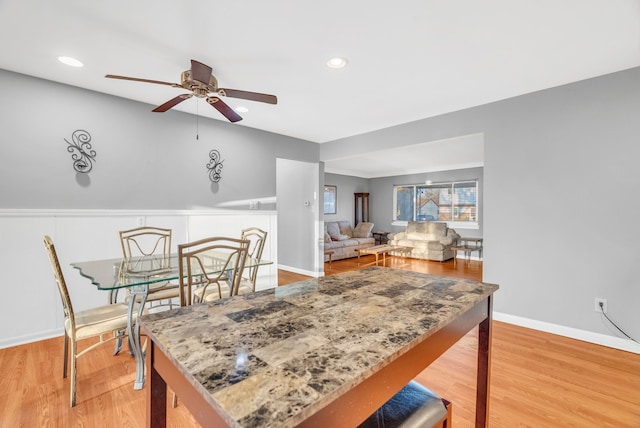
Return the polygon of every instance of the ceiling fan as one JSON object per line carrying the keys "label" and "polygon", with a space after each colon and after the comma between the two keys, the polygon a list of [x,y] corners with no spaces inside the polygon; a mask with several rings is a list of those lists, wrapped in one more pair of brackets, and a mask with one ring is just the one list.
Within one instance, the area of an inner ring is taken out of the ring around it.
{"label": "ceiling fan", "polygon": [[230,122],[236,122],[243,119],[233,109],[223,102],[220,96],[243,99],[273,104],[277,104],[277,97],[273,95],[259,93],[233,89],[219,88],[217,80],[212,74],[212,68],[202,63],[192,59],[191,62],[191,69],[181,73],[180,83],[175,83],[107,74],[106,78],[136,81],[150,83],[166,85],[191,91],[191,93],[179,95],[152,110],[154,112],[165,112],[183,101],[192,97],[203,98],[212,106],[225,116]]}

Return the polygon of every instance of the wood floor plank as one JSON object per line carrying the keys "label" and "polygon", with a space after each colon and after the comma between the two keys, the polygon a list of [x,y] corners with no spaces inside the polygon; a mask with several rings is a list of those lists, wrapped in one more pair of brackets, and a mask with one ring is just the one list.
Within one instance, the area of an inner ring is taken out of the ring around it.
{"label": "wood floor plank", "polygon": [[[640,428],[640,355],[633,354],[508,324],[494,321],[493,336],[489,428],[533,427]],[[78,360],[78,378],[77,407],[69,408],[69,379],[62,379],[62,337],[0,350],[0,428],[31,427],[142,427],[145,422],[145,391],[134,391],[132,386],[135,375],[135,362],[125,349],[117,356],[112,355],[113,347],[111,343],[89,352]],[[417,379],[453,403],[453,427],[462,428],[474,427],[477,330],[473,330],[419,375]],[[452,261],[440,263],[392,257],[386,261],[389,267],[476,280],[482,278],[482,262],[459,262],[454,268]],[[372,264],[374,256],[364,256],[360,261],[350,259],[325,263],[326,275],[363,268]],[[167,413],[168,426],[177,428],[198,426],[184,406],[173,408],[169,405]],[[279,271],[279,281],[281,285],[309,278],[292,272]]]}

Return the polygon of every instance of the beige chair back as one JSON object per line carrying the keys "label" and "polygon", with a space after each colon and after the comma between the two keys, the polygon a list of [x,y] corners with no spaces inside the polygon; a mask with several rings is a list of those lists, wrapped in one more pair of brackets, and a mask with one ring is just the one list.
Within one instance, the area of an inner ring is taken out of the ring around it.
{"label": "beige chair back", "polygon": [[202,288],[201,295],[204,300],[209,286],[217,286],[218,296],[222,299],[221,282],[228,282],[230,296],[237,295],[248,252],[249,240],[226,237],[212,237],[185,244],[178,245],[180,286],[180,298],[181,306],[187,306],[193,304],[193,293],[196,288]]}
{"label": "beige chair back", "polygon": [[125,258],[129,258],[139,256],[160,255],[169,257],[171,249],[172,230],[163,228],[145,226],[119,232],[123,255]]}
{"label": "beige chair back", "polygon": [[[268,232],[256,227],[251,227],[242,230],[241,235],[241,239],[246,239],[250,241],[248,253],[248,257],[254,259],[261,260]],[[255,264],[248,268],[248,273],[246,280],[250,282],[254,292],[255,290],[255,285],[259,266]]]}
{"label": "beige chair back", "polygon": [[[139,267],[137,265],[143,257],[146,258],[147,269],[151,266],[155,269],[160,270],[169,268],[170,264],[172,233],[172,229],[161,228],[149,226],[145,226],[128,230],[120,231],[119,233],[123,256],[125,258],[127,269],[134,271]],[[150,285],[147,300],[150,304],[157,301],[165,300],[171,309],[172,303],[171,299],[178,296],[177,286],[173,286],[173,291],[167,291],[172,285],[167,281]],[[114,303],[117,299],[117,289],[110,294],[110,301]],[[156,293],[160,290],[166,290],[161,294]]]}

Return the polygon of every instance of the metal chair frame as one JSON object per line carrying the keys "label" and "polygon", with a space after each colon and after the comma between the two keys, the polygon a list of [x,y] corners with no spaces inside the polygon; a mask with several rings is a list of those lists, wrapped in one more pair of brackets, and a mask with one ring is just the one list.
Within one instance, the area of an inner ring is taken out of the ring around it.
{"label": "metal chair frame", "polygon": [[[216,284],[219,298],[223,298],[221,283],[229,286],[229,296],[237,295],[248,252],[249,240],[226,237],[211,237],[178,246],[180,293],[181,306],[186,306],[207,300],[207,289],[210,285]],[[212,263],[220,264],[214,268]],[[218,257],[212,258],[213,253]],[[218,259],[219,255],[224,257]]]}
{"label": "metal chair frame", "polygon": [[[71,359],[70,406],[74,407],[76,403],[76,380],[77,376],[76,359],[91,350],[107,342],[118,339],[114,355],[120,351],[120,344],[127,328],[128,307],[124,304],[107,305],[75,313],[73,307],[54,244],[49,236],[44,236],[44,245],[47,251],[62,302],[64,315],[64,347],[63,378],[67,377],[69,359]],[[99,336],[99,342],[93,344],[81,352],[77,352],[77,340]],[[105,339],[104,335],[109,333],[113,336]],[[71,352],[69,355],[69,341],[71,345]]]}
{"label": "metal chair frame", "polygon": [[[268,232],[256,227],[251,227],[242,230],[241,235],[241,239],[247,239],[251,241],[250,248],[249,247],[248,257],[254,259],[261,260]],[[259,265],[254,265],[249,268],[249,273],[248,277],[242,279],[240,287],[246,289],[246,291],[254,292]]]}
{"label": "metal chair frame", "polygon": [[[168,261],[171,254],[172,231],[171,229],[148,226],[141,227],[120,231],[119,234],[123,257],[126,259],[131,259],[136,257],[158,255]],[[179,298],[179,286],[168,281],[150,285],[146,301],[150,307],[154,307],[153,302],[167,301],[169,308],[173,308],[173,299]],[[113,303],[117,300],[117,290],[114,290],[111,299]],[[161,303],[154,306],[160,306]]]}
{"label": "metal chair frame", "polygon": [[[268,232],[256,227],[251,227],[241,230],[241,239],[246,239],[250,241],[247,257],[250,259],[261,260]],[[255,264],[247,268],[248,275],[243,275],[240,281],[239,289],[237,294],[241,294],[255,292],[255,288],[259,266]],[[225,291],[226,291],[224,284],[220,287]]]}

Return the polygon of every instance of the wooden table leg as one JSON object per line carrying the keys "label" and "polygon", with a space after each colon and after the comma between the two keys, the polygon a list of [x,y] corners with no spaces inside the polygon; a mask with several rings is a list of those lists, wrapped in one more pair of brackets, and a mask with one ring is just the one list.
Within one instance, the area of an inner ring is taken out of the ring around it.
{"label": "wooden table leg", "polygon": [[492,319],[492,304],[493,296],[488,296],[488,317],[478,325],[478,350],[477,373],[476,410],[476,418],[475,427],[486,427],[488,424],[489,408],[490,386],[491,353]]}
{"label": "wooden table leg", "polygon": [[147,391],[147,413],[146,422],[148,428],[166,427],[166,423],[167,405],[166,406],[167,394],[167,387],[165,381],[156,370],[153,363],[155,348],[155,344],[149,340],[150,344],[147,350],[146,361],[146,365],[148,372],[148,382],[146,387]]}

